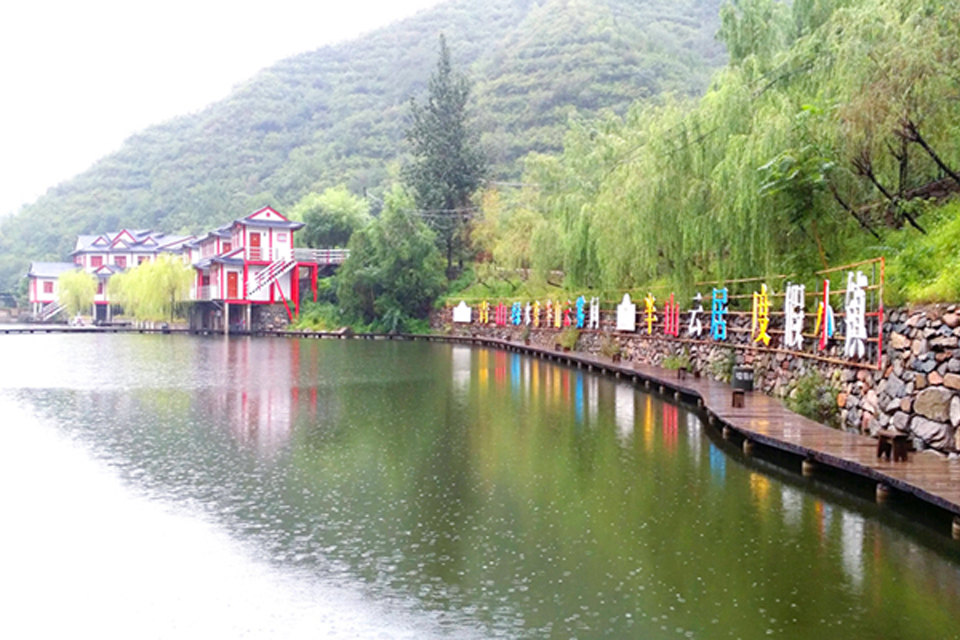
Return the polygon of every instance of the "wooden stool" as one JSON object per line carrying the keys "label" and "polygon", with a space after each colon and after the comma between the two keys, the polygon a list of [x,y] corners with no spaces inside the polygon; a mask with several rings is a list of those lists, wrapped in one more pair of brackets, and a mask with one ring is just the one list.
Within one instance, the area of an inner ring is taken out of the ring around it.
{"label": "wooden stool", "polygon": [[907,461],[908,438],[907,435],[895,430],[888,429],[877,431],[877,455],[878,459],[885,457],[889,462],[892,453],[893,461]]}
{"label": "wooden stool", "polygon": [[737,408],[744,408],[745,396],[744,390],[740,389],[734,389],[732,393],[732,407]]}
{"label": "wooden stool", "polygon": [[681,380],[685,379],[687,375],[687,368],[685,367],[679,367],[677,370],[677,378]]}

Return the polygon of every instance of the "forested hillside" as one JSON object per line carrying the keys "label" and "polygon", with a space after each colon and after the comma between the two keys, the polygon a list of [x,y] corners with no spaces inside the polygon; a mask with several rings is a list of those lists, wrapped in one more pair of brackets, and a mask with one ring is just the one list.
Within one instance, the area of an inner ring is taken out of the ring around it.
{"label": "forested hillside", "polygon": [[174,232],[200,230],[267,203],[284,208],[309,192],[344,183],[356,192],[382,189],[395,174],[402,153],[409,98],[421,96],[437,55],[438,34],[444,33],[452,51],[454,64],[473,79],[475,120],[499,177],[518,175],[516,160],[531,150],[558,151],[570,111],[592,114],[608,109],[623,115],[632,102],[670,90],[680,95],[699,95],[725,54],[715,38],[720,0],[454,0],[351,42],[296,56],[261,72],[226,99],[199,112],[145,130],[79,176],[50,190],[46,195],[0,225],[0,290],[12,288],[31,259],[64,259],[78,235],[126,226],[159,228]]}

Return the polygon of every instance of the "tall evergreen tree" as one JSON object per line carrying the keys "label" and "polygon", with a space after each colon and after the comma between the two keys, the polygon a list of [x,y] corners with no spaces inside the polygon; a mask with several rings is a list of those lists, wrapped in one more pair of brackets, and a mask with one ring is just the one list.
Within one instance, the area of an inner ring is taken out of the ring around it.
{"label": "tall evergreen tree", "polygon": [[428,223],[436,232],[438,242],[446,257],[448,277],[452,277],[453,258],[462,259],[468,236],[469,221],[473,210],[471,199],[479,186],[486,169],[486,161],[478,145],[478,136],[468,127],[466,110],[470,87],[465,75],[453,71],[445,38],[441,34],[438,66],[429,81],[427,101],[423,105],[411,98],[411,125],[405,134],[411,148],[412,159],[403,167],[403,179]]}

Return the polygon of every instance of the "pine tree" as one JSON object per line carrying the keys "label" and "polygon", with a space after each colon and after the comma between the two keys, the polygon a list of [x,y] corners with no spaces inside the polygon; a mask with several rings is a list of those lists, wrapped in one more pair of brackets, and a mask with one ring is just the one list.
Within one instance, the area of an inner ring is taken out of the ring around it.
{"label": "pine tree", "polygon": [[429,81],[427,101],[422,105],[411,99],[411,125],[405,135],[411,146],[412,159],[403,167],[403,181],[414,196],[416,204],[427,222],[436,231],[438,243],[446,257],[448,278],[453,276],[453,262],[455,257],[462,262],[468,236],[469,221],[473,210],[471,199],[481,183],[486,167],[486,161],[477,143],[477,135],[468,128],[466,107],[471,87],[464,75],[453,70],[447,45],[441,34],[438,66]]}

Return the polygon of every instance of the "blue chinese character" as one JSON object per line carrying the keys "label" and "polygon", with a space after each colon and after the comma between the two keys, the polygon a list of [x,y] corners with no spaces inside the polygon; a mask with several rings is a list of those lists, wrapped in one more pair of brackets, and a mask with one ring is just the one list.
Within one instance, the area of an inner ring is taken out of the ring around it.
{"label": "blue chinese character", "polygon": [[511,310],[511,320],[512,324],[516,325],[520,325],[522,321],[522,310],[520,302],[513,302]]}
{"label": "blue chinese character", "polygon": [[726,340],[727,336],[727,323],[724,316],[727,314],[728,292],[727,288],[718,289],[714,288],[713,293],[711,320],[711,335],[714,340]]}
{"label": "blue chinese character", "polygon": [[576,301],[576,328],[583,328],[585,323],[585,316],[584,307],[586,302],[584,297],[581,295]]}

